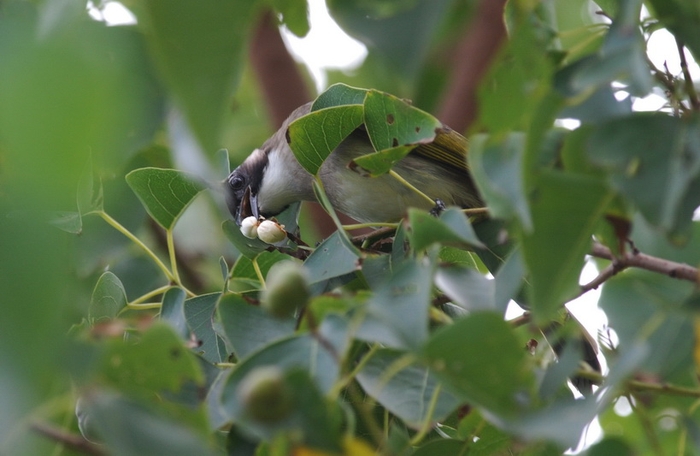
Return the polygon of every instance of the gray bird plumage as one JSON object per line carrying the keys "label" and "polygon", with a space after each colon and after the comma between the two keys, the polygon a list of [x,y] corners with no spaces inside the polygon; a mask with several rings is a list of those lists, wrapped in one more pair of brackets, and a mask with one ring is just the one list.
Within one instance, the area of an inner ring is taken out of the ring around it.
{"label": "gray bird plumage", "polygon": [[[250,214],[270,217],[278,214],[293,202],[315,200],[312,184],[313,178],[297,161],[287,142],[287,128],[292,121],[310,112],[311,102],[295,110],[276,133],[246,159],[226,180],[226,194],[230,211],[240,224],[242,206],[250,204]],[[322,165],[319,174],[329,199],[334,208],[360,222],[394,222],[401,219],[410,206],[429,210],[435,207],[424,198],[389,174],[376,177],[365,177],[347,167],[353,159],[374,151],[366,133],[362,128],[358,128],[335,149]],[[412,152],[394,166],[393,170],[432,199],[438,199],[447,205],[454,205],[466,208],[480,206],[481,202],[465,166],[461,167],[435,158],[436,153],[423,154],[418,150]],[[466,149],[447,152],[458,157],[463,161]]]}

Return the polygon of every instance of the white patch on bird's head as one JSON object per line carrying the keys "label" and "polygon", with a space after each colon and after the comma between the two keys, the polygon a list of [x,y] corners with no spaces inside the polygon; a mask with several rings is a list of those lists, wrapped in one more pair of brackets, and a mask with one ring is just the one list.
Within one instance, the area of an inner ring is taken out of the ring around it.
{"label": "white patch on bird's head", "polygon": [[261,214],[276,215],[289,205],[297,201],[313,199],[314,195],[311,186],[311,177],[299,164],[291,151],[288,147],[270,149],[267,154],[267,162],[263,174],[263,178],[258,193],[258,202]]}

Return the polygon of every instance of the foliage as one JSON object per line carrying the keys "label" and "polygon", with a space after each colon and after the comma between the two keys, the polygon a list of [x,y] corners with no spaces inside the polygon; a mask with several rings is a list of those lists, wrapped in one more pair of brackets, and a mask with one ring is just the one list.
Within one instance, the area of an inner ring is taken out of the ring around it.
{"label": "foliage", "polygon": [[[260,10],[273,7],[291,31],[302,36],[309,28],[306,1],[123,1],[137,17],[137,25],[110,27],[89,17],[82,2],[9,0],[0,3],[0,289],[3,305],[0,329],[0,454],[113,454],[348,455],[559,454],[578,445],[591,420],[599,419],[602,439],[585,450],[589,454],[696,454],[700,447],[698,366],[700,227],[692,213],[700,204],[700,101],[688,70],[674,76],[647,60],[645,40],[656,29],[667,28],[697,61],[700,57],[699,9],[695,0],[648,0],[651,17],[640,21],[641,0],[510,1],[505,15],[510,36],[480,85],[480,116],[469,132],[468,165],[489,210],[469,213],[450,207],[437,217],[412,209],[402,223],[355,236],[342,226],[317,181],[319,202],[339,226],[313,248],[313,235],[298,229],[296,204],[278,218],[292,237],[275,247],[244,237],[227,212],[217,185],[230,169],[228,150],[237,164],[245,147],[262,142],[265,133],[244,124],[263,102],[242,53]],[[430,114],[445,89],[444,45],[465,31],[474,13],[472,2],[413,0],[376,2],[328,0],[335,21],[371,48],[364,66],[342,80],[372,90],[334,84],[316,99],[313,112],[290,126],[289,138],[299,161],[313,175],[336,144],[360,125],[368,131],[377,152],[357,160],[358,171],[380,175],[418,144],[446,140],[444,126]],[[581,329],[561,311],[566,303],[602,284],[600,303],[611,325],[600,337],[607,369],[601,374],[582,363]],[[265,280],[276,263],[304,263],[295,280],[305,282],[291,308],[280,302],[258,306],[263,290],[285,280]],[[654,114],[633,111],[633,101],[653,93],[666,95],[667,106]],[[587,253],[596,257],[601,274],[592,284],[578,285]],[[506,322],[505,309],[512,300],[529,310],[525,316]],[[579,120],[573,130],[555,126],[563,118]],[[587,395],[573,397],[571,378]]]}

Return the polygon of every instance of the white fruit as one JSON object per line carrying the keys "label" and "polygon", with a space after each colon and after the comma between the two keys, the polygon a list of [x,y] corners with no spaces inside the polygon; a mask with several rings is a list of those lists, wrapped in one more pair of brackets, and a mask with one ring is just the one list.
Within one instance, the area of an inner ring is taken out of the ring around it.
{"label": "white fruit", "polygon": [[258,227],[259,223],[257,219],[253,216],[249,216],[244,219],[241,223],[240,228],[242,234],[247,238],[254,239],[258,237]]}
{"label": "white fruit", "polygon": [[264,220],[258,225],[257,230],[257,234],[259,238],[264,242],[270,244],[274,244],[283,240],[286,238],[286,232],[283,225],[279,225],[279,224],[272,220]]}

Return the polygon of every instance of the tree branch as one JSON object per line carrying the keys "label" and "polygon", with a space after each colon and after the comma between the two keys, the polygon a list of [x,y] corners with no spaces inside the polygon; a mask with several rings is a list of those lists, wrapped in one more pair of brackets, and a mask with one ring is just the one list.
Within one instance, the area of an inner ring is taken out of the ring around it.
{"label": "tree branch", "polygon": [[476,118],[478,113],[477,98],[477,90],[483,76],[488,70],[490,64],[506,37],[506,31],[503,17],[506,0],[481,0],[472,20],[473,25],[456,48],[454,62],[454,68],[437,117],[456,131],[462,132],[466,131]]}
{"label": "tree branch", "polygon": [[683,75],[684,75],[686,92],[689,98],[690,104],[694,111],[700,111],[700,100],[694,86],[692,78],[690,74],[684,50],[684,45],[676,37],[676,42],[679,54],[680,59],[680,63]]}
{"label": "tree branch", "polygon": [[81,436],[76,434],[68,433],[60,429],[54,427],[46,423],[40,422],[35,422],[30,425],[32,430],[43,436],[60,443],[72,450],[77,452],[95,456],[101,456],[105,454],[103,450],[98,446],[92,443]]}
{"label": "tree branch", "polygon": [[595,257],[611,260],[613,263],[609,266],[593,281],[583,286],[592,289],[596,288],[606,280],[623,270],[629,267],[634,267],[651,271],[666,275],[670,277],[688,281],[700,284],[700,273],[698,269],[692,266],[644,254],[635,250],[620,257],[615,257],[608,248],[597,242],[593,244],[590,254]]}

